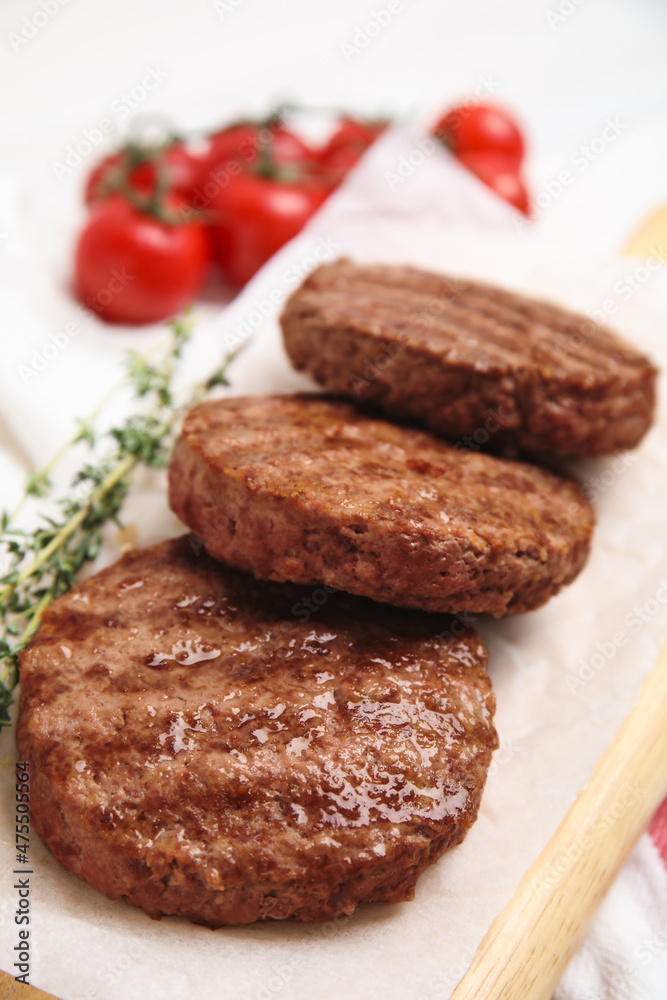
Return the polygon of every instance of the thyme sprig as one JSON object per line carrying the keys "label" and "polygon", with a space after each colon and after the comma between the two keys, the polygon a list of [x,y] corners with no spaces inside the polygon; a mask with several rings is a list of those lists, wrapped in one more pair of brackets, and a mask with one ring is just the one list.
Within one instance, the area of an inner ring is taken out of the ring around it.
{"label": "thyme sprig", "polygon": [[[43,612],[53,600],[73,587],[83,567],[97,556],[102,544],[104,527],[111,522],[121,526],[121,513],[136,467],[158,468],[167,465],[182,413],[204,399],[215,386],[228,385],[227,370],[235,352],[229,353],[207,379],[191,387],[180,401],[174,388],[174,377],[184,347],[191,335],[192,323],[189,315],[170,323],[170,335],[155,359],[152,352],[129,354],[124,377],[115,389],[128,384],[143,408],[118,426],[99,436],[95,423],[108,396],[85,421],[80,421],[77,431],[44,467],[28,477],[23,496],[12,514],[3,512],[0,523],[0,551],[4,564],[0,584],[0,619],[4,628],[0,643],[0,726],[8,725],[12,692],[18,681],[18,655],[37,631]],[[49,498],[53,491],[52,470],[71,448],[82,443],[92,454],[72,479],[70,493],[54,501],[56,512],[51,516],[39,515],[37,527],[30,531],[15,525],[16,517],[28,497]],[[94,460],[98,445],[105,445],[103,457]]]}

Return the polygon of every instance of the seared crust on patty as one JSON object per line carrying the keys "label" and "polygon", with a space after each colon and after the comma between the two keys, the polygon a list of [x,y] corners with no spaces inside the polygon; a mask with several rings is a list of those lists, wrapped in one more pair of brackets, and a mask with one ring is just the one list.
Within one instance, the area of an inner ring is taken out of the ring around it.
{"label": "seared crust on patty", "polygon": [[38,634],[21,655],[20,755],[31,763],[31,822],[60,863],[112,898],[124,897],[154,917],[173,913],[213,926],[272,918],[323,920],[352,911],[360,900],[410,900],[421,869],[462,839],[475,818],[496,738],[492,720],[495,704],[485,667],[486,651],[478,636],[449,619],[396,610],[342,594],[256,581],[209,558],[191,537],[128,554],[112,567],[82,583],[48,607]]}
{"label": "seared crust on patty", "polygon": [[316,269],[288,301],[281,319],[285,346],[293,364],[331,392],[352,397],[359,404],[371,405],[390,416],[417,420],[451,441],[472,437],[496,451],[511,453],[521,450],[582,457],[603,455],[638,445],[654,418],[656,370],[651,361],[608,329],[585,316],[482,283],[396,266],[358,266],[345,259]]}
{"label": "seared crust on patty", "polygon": [[200,537],[210,554],[261,578],[310,584],[323,583],[383,602],[437,612],[486,612],[497,616],[537,608],[578,574],[587,558],[595,514],[576,483],[530,465],[454,448],[429,434],[360,415],[351,405],[318,396],[237,397],[203,404],[188,414],[171,463],[169,478],[171,508]]}

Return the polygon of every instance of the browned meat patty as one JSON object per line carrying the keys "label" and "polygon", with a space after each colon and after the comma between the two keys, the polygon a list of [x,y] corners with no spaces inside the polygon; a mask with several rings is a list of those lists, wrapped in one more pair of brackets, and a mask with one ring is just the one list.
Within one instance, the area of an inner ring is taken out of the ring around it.
{"label": "browned meat patty", "polygon": [[404,428],[359,414],[352,406],[316,395],[235,398],[203,404],[188,414],[170,468],[170,504],[177,515],[200,537],[211,554],[261,578],[315,584],[320,582],[380,601],[437,612],[475,611],[499,615],[536,608],[577,575],[587,558],[595,514],[576,484],[533,466],[457,449],[422,431]]}
{"label": "browned meat patty", "polygon": [[346,595],[257,581],[208,558],[193,539],[184,538],[132,553],[62,597],[46,611],[39,633],[21,657],[21,706],[18,736],[19,753],[31,763],[31,821],[59,862],[114,899],[122,896],[154,917],[172,913],[214,926],[266,918],[323,920],[353,911],[359,901],[411,900],[421,870],[461,840],[475,819],[496,736],[492,721],[495,704],[485,666],[487,653],[476,633],[455,628],[451,619],[399,611]]}
{"label": "browned meat patty", "polygon": [[281,319],[286,350],[296,368],[306,372],[328,390],[378,408],[390,416],[417,420],[448,439],[460,440],[474,449],[480,445],[509,454],[521,450],[576,456],[599,456],[637,445],[649,427],[654,415],[656,370],[647,358],[606,328],[584,316],[478,282],[450,278],[405,267],[361,266],[343,260],[318,268],[289,299]]}

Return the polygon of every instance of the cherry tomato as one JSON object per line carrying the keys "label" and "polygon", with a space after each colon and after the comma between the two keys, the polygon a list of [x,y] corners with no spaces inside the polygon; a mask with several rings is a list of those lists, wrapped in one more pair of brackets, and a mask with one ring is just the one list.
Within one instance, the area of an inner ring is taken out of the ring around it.
{"label": "cherry tomato", "polygon": [[[206,277],[209,260],[207,239],[202,227],[191,224],[168,224],[155,217],[137,210],[121,195],[115,194],[95,205],[90,218],[79,238],[75,256],[75,277],[77,293],[82,302],[109,322],[146,323],[159,321],[177,313],[196,296]],[[171,197],[165,206],[176,215],[184,202]]]}
{"label": "cherry tomato", "polygon": [[206,154],[206,166],[209,172],[231,160],[235,161],[244,166],[256,163],[264,150],[269,149],[272,161],[278,168],[290,164],[305,164],[315,159],[315,155],[308,145],[299,137],[281,125],[268,126],[252,122],[233,126],[209,137],[209,148]]}
{"label": "cherry tomato", "polygon": [[295,181],[315,177],[319,169],[314,153],[299,137],[280,125],[266,125],[250,122],[231,127],[210,137],[208,151],[205,155],[205,167],[200,176],[200,183],[193,192],[192,203],[195,208],[206,213],[213,210],[222,189],[226,187],[232,178],[242,173],[261,172]]}
{"label": "cherry tomato", "polygon": [[484,183],[506,201],[510,203],[526,216],[530,216],[530,208],[529,197],[516,160],[512,157],[490,152],[471,153],[459,154],[458,159]]}
{"label": "cherry tomato", "polygon": [[164,154],[165,164],[168,174],[168,188],[169,192],[189,202],[194,189],[200,181],[202,171],[206,166],[203,155],[196,155],[188,149],[184,143],[175,143],[168,148]]}
{"label": "cherry tomato", "polygon": [[456,107],[439,119],[433,130],[433,134],[446,144],[456,156],[460,157],[464,154],[491,153],[502,154],[513,159],[517,164],[521,162],[525,151],[524,139],[517,123],[506,111],[493,105],[473,104]]}
{"label": "cherry tomato", "polygon": [[319,154],[319,161],[323,177],[331,188],[336,187],[350,170],[355,166],[369,147],[387,126],[386,121],[366,122],[347,117],[340,119],[339,125]]}
{"label": "cherry tomato", "polygon": [[321,163],[326,166],[332,166],[331,160],[342,150],[353,150],[358,153],[357,160],[362,154],[386,128],[388,123],[384,121],[372,121],[366,122],[348,117],[344,117],[322,150],[319,157]]}
{"label": "cherry tomato", "polygon": [[120,153],[115,153],[107,156],[97,163],[89,175],[86,184],[84,192],[84,198],[86,205],[90,205],[101,198],[106,196],[107,192],[103,185],[110,175],[120,169],[123,162],[123,155]]}
{"label": "cherry tomato", "polygon": [[326,162],[321,164],[320,171],[320,176],[323,182],[332,190],[338,186],[349,172],[355,167],[367,149],[350,146],[341,146],[340,148],[333,150],[328,154]]}
{"label": "cherry tomato", "polygon": [[315,153],[307,143],[294,133],[283,126],[279,125],[271,128],[271,137],[268,143],[273,162],[279,167],[291,164],[301,164],[305,166],[316,160]]}
{"label": "cherry tomato", "polygon": [[189,152],[183,143],[177,142],[162,150],[145,150],[135,147],[129,147],[108,156],[98,163],[89,176],[84,193],[85,203],[89,205],[114,193],[114,182],[121,172],[126,174],[128,183],[137,191],[147,195],[154,191],[158,175],[158,163],[162,164],[166,172],[169,192],[189,201],[195,188],[199,182],[204,165],[200,159]]}
{"label": "cherry tomato", "polygon": [[210,227],[215,255],[225,276],[238,287],[244,285],[274,253],[298,232],[326,198],[328,191],[324,185],[311,181],[290,183],[248,172],[235,175],[219,193],[211,209],[216,222]]}

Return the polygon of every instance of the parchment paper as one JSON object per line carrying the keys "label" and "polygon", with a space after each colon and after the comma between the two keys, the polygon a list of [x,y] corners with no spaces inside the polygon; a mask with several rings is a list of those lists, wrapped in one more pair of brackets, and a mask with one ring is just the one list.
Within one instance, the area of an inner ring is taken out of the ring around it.
{"label": "parchment paper", "polygon": [[[449,997],[491,921],[510,898],[521,876],[548,840],[630,708],[667,632],[667,534],[664,515],[667,480],[667,425],[663,408],[657,425],[637,451],[614,459],[576,464],[576,471],[588,484],[600,516],[592,556],[580,578],[539,612],[496,621],[480,618],[477,625],[489,647],[501,745],[492,766],[477,823],[464,842],[421,877],[414,903],[362,905],[352,917],[325,925],[267,924],[211,931],[172,917],[155,922],[123,902],[112,902],[58,866],[33,832],[30,849],[32,868],[32,983],[69,1000],[181,1000],[236,1000],[366,998],[421,1000]],[[667,280],[664,273],[614,258],[590,262],[557,259],[516,226],[511,212],[436,150],[428,155],[394,188],[386,177],[417,147],[418,134],[397,130],[378,143],[357,173],[300,237],[282,251],[224,312],[213,304],[201,312],[190,373],[214,366],[223,338],[232,343],[250,326],[254,337],[232,371],[233,392],[293,391],[311,384],[291,371],[281,347],[276,320],[281,303],[313,256],[330,259],[344,253],[360,260],[400,261],[488,279],[588,311],[608,309],[610,322],[666,366]],[[13,337],[2,337],[5,363],[0,382],[7,449],[3,466],[8,495],[17,491],[23,462],[44,460],[66,435],[72,414],[83,414],[113,380],[113,364],[133,337],[92,324],[38,378],[23,385],[15,372],[28,344],[40,344],[74,312],[66,293],[61,240],[31,257],[18,237],[3,265],[2,316],[13,326]],[[13,801],[14,732],[0,734],[0,928],[0,967],[11,970],[15,928]],[[137,482],[129,513],[143,545],[183,530],[168,509],[160,476],[143,476]],[[25,234],[42,211],[39,195],[24,218]],[[102,562],[118,556],[111,541]],[[17,348],[16,324],[26,333]],[[146,345],[159,334],[143,334]]]}

